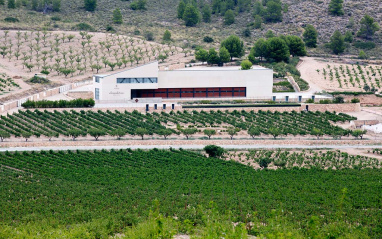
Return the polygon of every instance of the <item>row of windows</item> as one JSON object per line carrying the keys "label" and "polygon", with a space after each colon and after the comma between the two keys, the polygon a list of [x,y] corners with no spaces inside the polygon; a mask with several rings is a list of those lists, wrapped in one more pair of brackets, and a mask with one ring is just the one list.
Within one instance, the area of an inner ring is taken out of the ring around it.
{"label": "row of windows", "polygon": [[235,88],[228,87],[223,88],[180,88],[160,89],[140,90],[136,90],[133,92],[134,98],[150,98],[154,97],[167,98],[209,98],[232,97],[246,97],[246,87],[233,87]]}
{"label": "row of windows", "polygon": [[117,78],[117,84],[130,83],[158,83],[158,78],[151,77],[153,78]]}

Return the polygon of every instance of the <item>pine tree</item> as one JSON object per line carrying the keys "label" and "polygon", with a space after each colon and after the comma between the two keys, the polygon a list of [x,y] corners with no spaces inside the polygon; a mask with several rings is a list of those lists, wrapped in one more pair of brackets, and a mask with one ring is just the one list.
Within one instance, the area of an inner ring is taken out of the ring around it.
{"label": "pine tree", "polygon": [[184,11],[183,18],[181,18],[185,21],[185,25],[188,26],[195,26],[199,21],[199,12],[197,8],[193,5],[188,3]]}
{"label": "pine tree", "polygon": [[282,22],[282,9],[281,2],[278,0],[269,0],[266,5],[267,7],[265,11],[264,12],[263,16],[266,22]]}
{"label": "pine tree", "polygon": [[0,0],[0,5],[5,5],[5,0]]}
{"label": "pine tree", "polygon": [[333,53],[337,55],[344,52],[345,49],[344,38],[340,32],[341,31],[336,30],[332,36],[331,35],[330,42],[330,47]]}
{"label": "pine tree", "polygon": [[91,11],[91,12],[95,11],[95,10],[97,6],[97,0],[84,0],[84,6],[86,11]]}
{"label": "pine tree", "polygon": [[343,0],[331,0],[331,2],[329,4],[329,10],[330,14],[337,16],[345,15],[344,14],[343,7]]}
{"label": "pine tree", "polygon": [[167,30],[164,32],[163,39],[165,41],[171,41],[171,32]]}
{"label": "pine tree", "polygon": [[11,9],[15,9],[16,7],[15,0],[8,0],[8,8]]}
{"label": "pine tree", "polygon": [[286,37],[287,41],[286,41],[291,55],[294,57],[295,56],[305,56],[307,52],[306,53],[305,45],[301,38],[300,37],[291,35]]}
{"label": "pine tree", "polygon": [[217,52],[214,48],[212,48],[209,50],[207,63],[212,65],[215,64],[219,64],[220,60],[220,59]]}
{"label": "pine tree", "polygon": [[318,33],[316,29],[311,25],[307,25],[303,34],[304,41],[307,47],[311,47],[313,48],[317,47],[317,39]]}
{"label": "pine tree", "polygon": [[119,8],[118,8],[114,10],[113,13],[113,22],[116,24],[122,24],[123,21],[121,12]]}
{"label": "pine tree", "polygon": [[208,4],[205,4],[202,10],[202,17],[204,22],[207,23],[211,22],[211,10]]}
{"label": "pine tree", "polygon": [[242,57],[244,54],[244,45],[243,41],[241,41],[239,37],[234,35],[232,35],[226,39],[221,43],[221,47],[225,47],[229,52],[232,60],[233,57]]}
{"label": "pine tree", "polygon": [[178,19],[182,19],[183,17],[186,6],[185,2],[182,0],[181,0],[178,5],[177,11],[177,15]]}
{"label": "pine tree", "polygon": [[260,29],[262,25],[262,20],[261,16],[257,15],[255,16],[254,27],[256,29]]}
{"label": "pine tree", "polygon": [[234,12],[230,9],[228,10],[227,10],[224,16],[224,24],[226,25],[230,25],[234,23],[235,21],[235,17]]}
{"label": "pine tree", "polygon": [[283,61],[287,62],[289,59],[290,54],[288,46],[286,42],[282,39],[278,37],[274,37],[267,40],[266,46],[267,46],[265,57],[268,60],[279,62]]}
{"label": "pine tree", "polygon": [[61,7],[61,0],[53,0],[52,3],[52,10],[55,12],[59,12]]}
{"label": "pine tree", "polygon": [[360,24],[361,24],[360,30],[358,31],[357,35],[360,37],[368,39],[371,39],[375,32],[379,30],[380,28],[380,27],[377,22],[375,22],[373,18],[371,16],[367,15],[365,15],[361,20]]}
{"label": "pine tree", "polygon": [[221,47],[219,51],[219,54],[220,62],[224,64],[225,63],[229,62],[230,60],[230,54],[228,50],[224,47]]}

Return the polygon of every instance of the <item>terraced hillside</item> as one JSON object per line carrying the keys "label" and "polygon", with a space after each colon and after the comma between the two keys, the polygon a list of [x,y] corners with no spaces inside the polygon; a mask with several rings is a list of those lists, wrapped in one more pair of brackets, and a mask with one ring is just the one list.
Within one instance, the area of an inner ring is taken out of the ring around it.
{"label": "terraced hillside", "polygon": [[[134,11],[130,9],[131,1],[124,1],[118,0],[104,1],[98,0],[96,9],[94,13],[86,12],[82,0],[66,0],[61,3],[61,11],[45,14],[30,10],[30,7],[22,7],[9,10],[6,6],[0,6],[0,12],[2,17],[16,17],[20,22],[12,23],[0,21],[1,28],[41,29],[46,28],[51,29],[74,30],[78,23],[90,23],[96,31],[104,31],[111,25],[118,33],[143,34],[148,31],[153,32],[157,41],[161,41],[165,29],[172,31],[173,37],[180,44],[186,39],[193,43],[202,42],[204,35],[211,35],[219,41],[232,33],[241,34],[248,24],[253,23],[253,6],[256,1],[251,0],[249,5],[240,11],[235,18],[235,23],[229,26],[223,26],[223,16],[219,14],[212,14],[211,23],[201,23],[194,27],[186,28],[182,20],[177,19],[177,6],[180,0],[165,0],[161,1],[147,0],[146,11]],[[371,15],[378,23],[381,19],[381,6],[380,1],[364,1],[352,0],[344,1],[344,16],[333,16],[329,14],[328,7],[330,0],[314,0],[310,1],[290,0],[282,0],[283,8],[283,22],[277,23],[263,24],[262,29],[251,29],[251,35],[257,38],[264,35],[267,30],[271,29],[278,33],[296,34],[300,35],[305,24],[313,24],[318,30],[321,43],[327,41],[333,32],[338,29],[343,33],[347,30],[356,32],[359,28],[359,22],[365,13]],[[123,24],[119,25],[113,24],[112,13],[116,8],[120,8],[123,16]],[[380,44],[380,38],[378,34],[373,40]],[[254,40],[248,38],[248,43]]]}

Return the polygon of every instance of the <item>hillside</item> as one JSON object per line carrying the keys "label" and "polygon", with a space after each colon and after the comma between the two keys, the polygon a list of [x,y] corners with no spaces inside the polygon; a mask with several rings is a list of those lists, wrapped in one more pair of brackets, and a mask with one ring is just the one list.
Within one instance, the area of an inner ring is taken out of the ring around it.
{"label": "hillside", "polygon": [[[223,26],[223,16],[216,14],[212,15],[211,23],[200,23],[195,27],[186,27],[182,20],[177,19],[177,6],[180,0],[147,0],[147,11],[134,11],[129,8],[131,1],[109,0],[98,0],[98,6],[94,13],[84,11],[82,0],[67,0],[61,2],[61,12],[44,14],[30,10],[26,7],[10,10],[5,6],[0,6],[0,14],[4,17],[14,17],[20,20],[16,23],[0,22],[0,28],[23,29],[39,29],[48,28],[48,30],[75,30],[77,24],[82,22],[91,24],[96,31],[106,31],[107,26],[112,26],[119,34],[143,34],[148,31],[153,32],[156,41],[161,41],[164,30],[169,29],[172,33],[172,37],[179,46],[187,40],[192,44],[202,44],[203,37],[207,35],[212,36],[217,42],[231,34],[241,35],[248,24],[253,23],[253,6],[255,1],[252,0],[250,7],[246,11],[237,14],[234,25]],[[359,28],[359,22],[366,12],[379,23],[381,19],[381,6],[380,1],[367,1],[349,0],[344,2],[344,16],[331,16],[328,12],[329,0],[318,1],[282,0],[284,8],[283,19],[282,23],[273,23],[263,24],[262,29],[250,29],[252,37],[244,39],[251,45],[257,38],[262,37],[270,28],[276,33],[284,33],[301,35],[306,24],[313,24],[318,30],[320,43],[326,42],[332,33],[337,29],[344,33],[347,29],[356,33]],[[123,16],[123,25],[112,25],[112,13],[115,8],[120,8]],[[379,32],[374,39],[378,46],[378,51],[370,51],[369,55],[377,55],[380,48],[381,41]],[[310,53],[324,53],[322,48]],[[354,24],[348,24],[354,18]],[[354,49],[350,53],[358,54]]]}
{"label": "hillside", "polygon": [[[181,150],[153,150],[147,151],[138,150],[102,151],[95,152],[87,151],[53,151],[13,153],[2,154],[0,158],[0,238],[107,238],[118,233],[128,238],[170,238],[177,233],[201,235],[195,238],[223,238],[210,233],[233,233],[227,228],[233,228],[233,221],[236,226],[236,234],[242,227],[242,234],[263,235],[267,238],[277,238],[282,233],[288,233],[288,238],[306,238],[312,235],[335,235],[346,238],[380,238],[381,230],[378,224],[381,206],[380,169],[370,169],[376,165],[365,163],[366,169],[321,170],[317,169],[299,169],[257,170],[235,162],[206,157],[197,153]],[[318,165],[327,165],[328,161],[336,162],[337,155],[342,153],[334,152],[325,154],[315,154],[310,158]],[[140,228],[138,223],[153,219],[154,226],[150,224]],[[255,161],[262,156],[254,152],[249,159]],[[149,235],[139,237],[136,233],[139,229]],[[157,233],[166,233],[167,237],[153,236]],[[350,166],[352,159],[345,157],[346,164]],[[287,154],[283,153],[278,158],[284,161]],[[227,238],[246,238],[237,234]],[[224,226],[220,224],[219,219],[228,221]],[[168,216],[167,220],[156,213]],[[267,152],[268,157],[272,156],[272,151]],[[363,165],[355,163],[352,167]],[[218,213],[223,216],[216,218]]]}

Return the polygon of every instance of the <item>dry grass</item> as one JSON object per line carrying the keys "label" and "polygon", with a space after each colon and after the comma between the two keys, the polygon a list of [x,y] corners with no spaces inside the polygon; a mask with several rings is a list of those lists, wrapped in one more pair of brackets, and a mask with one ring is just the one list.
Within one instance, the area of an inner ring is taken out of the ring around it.
{"label": "dry grass", "polygon": [[[201,23],[196,27],[187,28],[181,20],[177,19],[177,5],[180,0],[147,0],[147,11],[132,11],[129,7],[130,1],[113,0],[107,1],[98,1],[97,10],[93,13],[83,11],[83,0],[64,0],[62,4],[60,13],[43,14],[25,9],[8,10],[5,5],[0,7],[0,14],[4,17],[12,16],[19,19],[20,23],[8,23],[0,20],[0,27],[5,28],[31,29],[38,30],[45,28],[50,29],[73,30],[76,24],[82,22],[89,23],[98,31],[105,31],[108,24],[113,26],[119,34],[133,35],[134,31],[138,30],[142,33],[149,31],[154,33],[156,41],[160,42],[164,32],[167,28],[171,31],[175,43],[179,46],[187,41],[197,45],[204,44],[202,40],[204,36],[208,35],[213,37],[217,43],[231,34],[241,35],[248,24],[254,21],[252,14],[252,7],[245,12],[237,14],[235,23],[230,26],[223,26],[223,18],[220,14],[213,15],[211,24]],[[306,24],[313,24],[318,30],[321,43],[327,41],[332,33],[338,29],[344,32],[348,30],[356,32],[359,28],[359,20],[367,13],[379,21],[381,17],[381,6],[379,1],[368,0],[364,1],[352,0],[344,2],[344,9],[345,15],[338,17],[329,15],[327,10],[330,0],[303,1],[299,0],[282,0],[283,4],[287,4],[289,10],[284,14],[282,23],[264,24],[262,29],[250,29],[253,37],[244,39],[250,47],[256,39],[263,36],[270,28],[277,34],[292,34],[301,35],[303,28]],[[123,16],[123,24],[117,25],[112,24],[112,11],[116,8],[120,8]],[[62,21],[52,21],[51,16],[59,16]],[[346,28],[352,16],[355,24]],[[369,56],[379,56],[375,51],[369,51]],[[324,53],[325,49],[319,49],[313,53]],[[374,41],[379,42],[379,34]],[[210,44],[207,46],[216,46],[219,44]]]}

